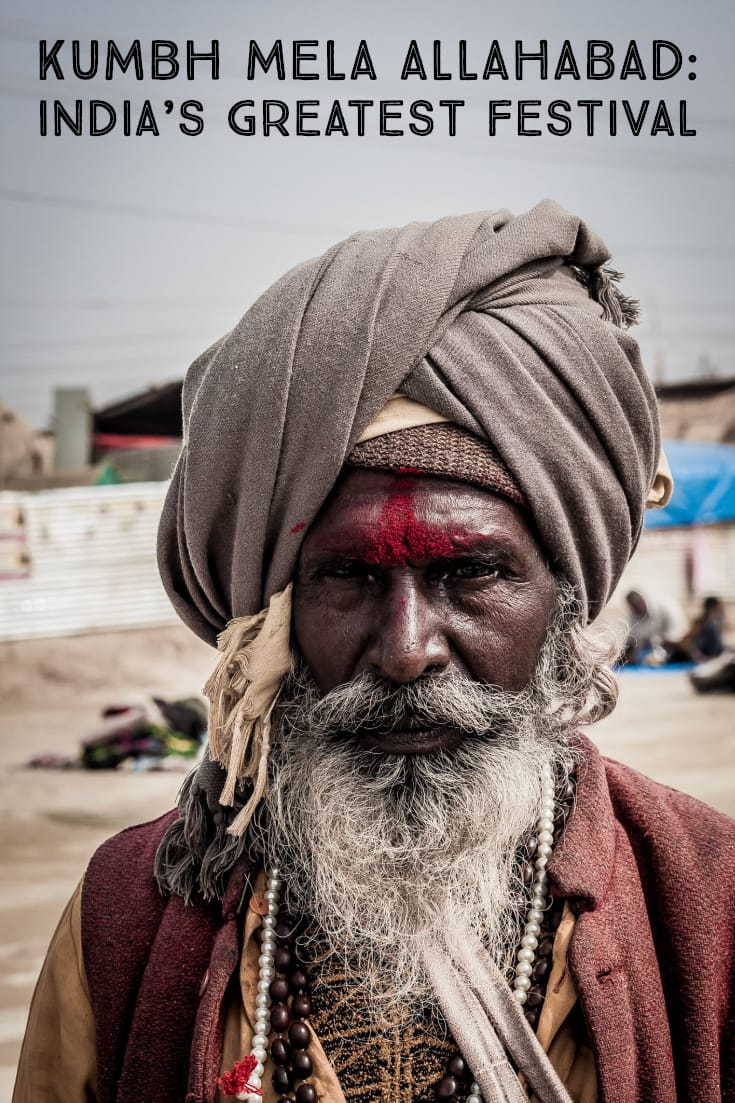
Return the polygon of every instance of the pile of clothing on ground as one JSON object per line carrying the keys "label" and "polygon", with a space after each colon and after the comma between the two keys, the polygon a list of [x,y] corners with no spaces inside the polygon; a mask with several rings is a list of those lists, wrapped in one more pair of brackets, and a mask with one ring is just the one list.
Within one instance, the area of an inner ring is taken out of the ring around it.
{"label": "pile of clothing on ground", "polygon": [[726,648],[716,657],[697,665],[689,674],[689,678],[695,690],[700,693],[713,692],[735,692],[735,651]]}
{"label": "pile of clothing on ground", "polygon": [[171,702],[154,696],[155,710],[135,705],[116,705],[103,709],[101,726],[82,742],[79,756],[72,758],[49,754],[37,756],[28,763],[29,767],[42,768],[125,769],[134,771],[179,769],[187,771],[203,749],[206,738],[208,713],[205,701],[197,696]]}

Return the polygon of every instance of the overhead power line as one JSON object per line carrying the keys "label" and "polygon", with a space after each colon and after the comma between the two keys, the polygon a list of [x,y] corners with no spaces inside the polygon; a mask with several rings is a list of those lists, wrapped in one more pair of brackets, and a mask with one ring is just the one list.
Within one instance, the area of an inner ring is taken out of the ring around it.
{"label": "overhead power line", "polygon": [[187,343],[193,338],[201,338],[201,330],[182,330],[172,333],[155,331],[150,333],[134,333],[94,336],[86,338],[39,338],[4,340],[0,339],[0,351],[9,350],[14,352],[27,351],[34,353],[37,348],[70,348],[91,349],[124,346],[145,343],[157,343],[165,342],[178,344]]}
{"label": "overhead power line", "polygon": [[152,355],[143,354],[133,357],[105,357],[96,361],[81,362],[77,359],[62,361],[37,361],[30,365],[10,362],[0,364],[3,384],[7,384],[8,380],[18,379],[23,386],[27,381],[29,386],[38,387],[38,379],[33,380],[32,376],[39,372],[82,374],[102,379],[109,374],[108,369],[137,367],[142,370],[150,365],[180,363],[183,371],[192,359],[206,347],[193,342],[190,355],[157,353]]}
{"label": "overhead power line", "polygon": [[[0,199],[36,206],[44,206],[124,216],[141,217],[194,224],[244,227],[256,231],[296,233],[313,237],[315,233],[345,234],[345,227],[313,222],[289,222],[260,218],[250,218],[162,208],[138,204],[130,204],[4,188],[0,188]],[[715,246],[641,246],[637,243],[626,246],[622,243],[618,248],[620,253],[642,257],[706,257],[727,259],[735,255],[735,245]]]}
{"label": "overhead power line", "polygon": [[209,309],[216,307],[234,305],[242,309],[243,303],[242,298],[223,296],[190,296],[159,298],[152,296],[143,298],[117,297],[113,299],[85,298],[76,299],[9,297],[0,296],[0,309],[23,309],[116,311],[148,309],[157,311],[161,310],[187,308]]}
{"label": "overhead power line", "polygon": [[[242,296],[204,296],[156,297],[152,295],[140,298],[125,296],[110,298],[44,298],[0,296],[0,310],[45,310],[117,312],[148,310],[159,312],[166,310],[194,309],[207,310],[214,308],[234,308],[242,313],[245,305]],[[699,316],[705,314],[722,314],[735,315],[735,297],[729,300],[713,301],[657,301],[654,308],[658,313],[691,314]],[[654,309],[649,298],[644,293],[640,297],[647,313]]]}
{"label": "overhead power line", "polygon": [[170,209],[138,204],[131,204],[26,191],[17,189],[0,188],[0,198],[13,202],[35,206],[43,206],[125,216],[129,216],[183,223],[247,228],[254,231],[281,232],[311,236],[324,232],[344,234],[346,229],[332,225],[315,223],[312,219],[305,222],[289,222],[257,217],[252,218]]}

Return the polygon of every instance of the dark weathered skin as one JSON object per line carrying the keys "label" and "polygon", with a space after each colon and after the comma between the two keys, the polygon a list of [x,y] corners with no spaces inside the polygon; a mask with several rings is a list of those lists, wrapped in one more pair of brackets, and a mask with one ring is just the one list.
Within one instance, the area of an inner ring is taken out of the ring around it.
{"label": "dark weathered skin", "polygon": [[[445,669],[456,669],[474,679],[507,690],[521,690],[531,677],[553,612],[556,584],[523,509],[483,488],[427,476],[353,469],[346,471],[304,540],[294,590],[294,628],[296,644],[323,694],[367,671],[400,685]],[[415,730],[410,727],[371,738],[371,746],[386,753],[413,753],[455,747],[463,737],[454,729]]]}

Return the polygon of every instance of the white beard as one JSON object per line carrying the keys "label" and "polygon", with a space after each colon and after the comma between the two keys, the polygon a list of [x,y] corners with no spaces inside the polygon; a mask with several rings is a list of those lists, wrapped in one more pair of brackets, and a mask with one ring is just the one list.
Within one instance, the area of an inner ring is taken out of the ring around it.
{"label": "white beard", "polygon": [[541,771],[548,764],[562,783],[568,778],[574,758],[563,736],[545,716],[540,690],[532,685],[520,693],[504,693],[462,679],[445,681],[436,711],[442,718],[451,713],[465,730],[485,732],[467,736],[458,750],[421,755],[380,755],[363,748],[356,740],[334,735],[350,713],[353,694],[364,702],[371,697],[369,678],[340,688],[320,700],[316,687],[302,668],[287,686],[271,764],[271,781],[259,832],[268,860],[280,866],[293,914],[309,918],[307,960],[338,960],[354,983],[363,986],[376,1021],[390,1016],[397,1008],[416,1016],[435,1003],[432,987],[422,968],[420,948],[468,927],[480,937],[500,966],[507,969],[519,942],[523,918],[518,906],[523,891],[519,855],[538,818],[542,799]]}

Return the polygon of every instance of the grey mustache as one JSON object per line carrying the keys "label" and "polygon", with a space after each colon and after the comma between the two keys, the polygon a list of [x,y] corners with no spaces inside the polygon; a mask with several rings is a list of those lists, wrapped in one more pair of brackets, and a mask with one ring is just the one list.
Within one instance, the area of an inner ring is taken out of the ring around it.
{"label": "grey mustache", "polygon": [[389,683],[366,673],[352,682],[336,688],[310,706],[310,718],[326,736],[352,732],[393,731],[409,724],[416,728],[449,727],[469,734],[485,732],[490,726],[508,718],[511,709],[519,703],[520,694],[504,692],[493,686],[474,682],[460,675],[437,675],[402,686]]}

